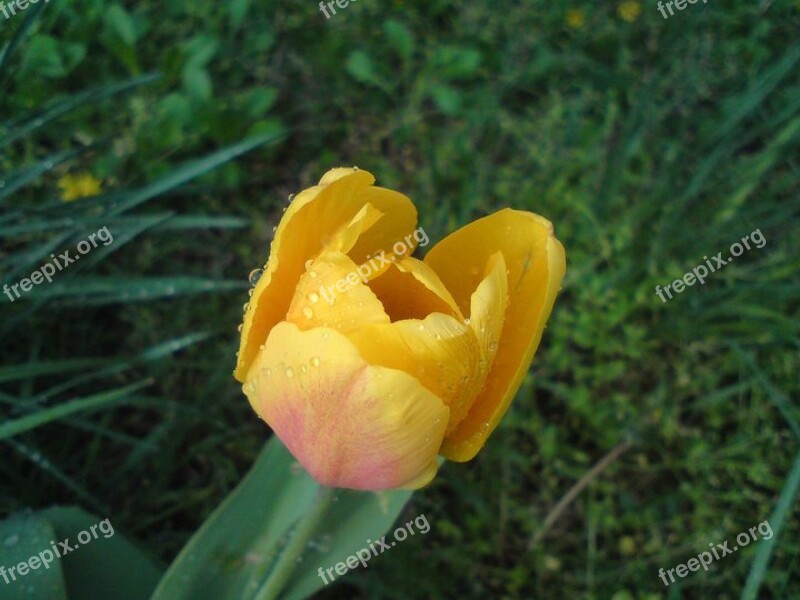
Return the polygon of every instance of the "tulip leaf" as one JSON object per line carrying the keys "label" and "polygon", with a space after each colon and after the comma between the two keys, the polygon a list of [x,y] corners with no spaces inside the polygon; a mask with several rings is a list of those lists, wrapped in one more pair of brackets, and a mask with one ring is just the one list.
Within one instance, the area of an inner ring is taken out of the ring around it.
{"label": "tulip leaf", "polygon": [[[52,600],[67,600],[66,586],[60,561],[52,559],[53,553],[45,554],[46,568],[39,554],[51,548],[50,541],[56,539],[56,534],[50,522],[38,513],[16,513],[0,523],[0,567],[4,567],[3,576],[8,580],[0,580],[3,600],[19,600],[35,598],[46,598]],[[29,563],[24,569],[24,574],[20,575],[19,565],[23,563]],[[32,557],[38,558],[32,564],[37,568],[30,570],[30,561]]]}
{"label": "tulip leaf", "polygon": [[[145,600],[150,597],[163,572],[163,566],[154,558],[127,539],[114,527],[113,518],[106,520],[74,507],[54,507],[39,513],[51,523],[55,532],[54,540],[68,540],[73,550],[60,558],[69,600],[89,600],[95,598],[113,598],[117,600]],[[48,547],[43,544],[40,550]],[[34,596],[44,598],[50,596]]]}
{"label": "tulip leaf", "polygon": [[[325,585],[318,575],[319,568],[329,568],[367,546],[367,539],[378,540],[390,527],[411,495],[408,491],[374,493],[339,490],[326,491],[305,472],[275,436],[267,445],[246,477],[187,544],[160,583],[152,600],[233,600],[270,598],[277,579],[281,580],[280,597],[288,599],[306,598]],[[296,560],[283,561],[292,548],[300,549]],[[319,497],[329,498],[329,504],[318,504]],[[279,572],[287,562],[291,573]]]}

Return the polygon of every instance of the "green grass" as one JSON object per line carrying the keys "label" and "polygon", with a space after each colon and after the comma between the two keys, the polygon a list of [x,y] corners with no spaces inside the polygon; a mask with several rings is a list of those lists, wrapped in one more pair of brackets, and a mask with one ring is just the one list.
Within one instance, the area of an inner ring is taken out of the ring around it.
{"label": "green grass", "polygon": [[[16,53],[0,98],[0,180],[15,172],[20,185],[0,198],[0,279],[16,281],[56,248],[64,250],[104,224],[126,241],[109,256],[45,289],[40,299],[12,305],[2,296],[3,349],[0,376],[1,512],[75,502],[102,514],[167,561],[246,471],[267,435],[231,377],[247,273],[265,260],[271,230],[287,195],[311,184],[332,165],[358,165],[412,198],[432,239],[505,205],[547,215],[568,252],[568,275],[533,368],[506,420],[472,464],[447,464],[431,487],[415,495],[407,518],[425,512],[432,531],[410,539],[320,596],[330,598],[738,598],[746,587],[750,597],[792,598],[800,594],[797,497],[800,246],[797,237],[800,162],[800,12],[797,3],[737,3],[720,0],[691,6],[665,22],[651,3],[633,24],[622,21],[613,6],[581,5],[587,21],[580,31],[565,26],[567,3],[383,2],[358,1],[327,22],[312,2],[204,4],[140,2],[132,8],[63,0],[49,5]],[[769,518],[776,534],[665,588],[657,574]],[[768,241],[663,305],[654,292],[758,228]],[[174,179],[176,164],[219,151],[254,133],[287,137],[212,170],[209,162]],[[89,170],[105,180],[108,196],[67,205],[57,202],[55,181],[66,172]],[[633,444],[570,502],[530,549],[552,507],[599,461],[622,442]],[[57,119],[34,127],[35,115],[91,88],[106,92]],[[123,82],[155,71],[161,79],[128,89]],[[197,279],[214,282],[216,293],[195,295]],[[0,23],[0,44],[22,20]]]}

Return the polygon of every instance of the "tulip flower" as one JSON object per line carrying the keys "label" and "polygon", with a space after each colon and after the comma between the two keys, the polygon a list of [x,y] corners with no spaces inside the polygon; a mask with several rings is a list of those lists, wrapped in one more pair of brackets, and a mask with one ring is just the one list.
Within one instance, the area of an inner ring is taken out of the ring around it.
{"label": "tulip flower", "polygon": [[365,490],[422,487],[431,481],[438,469],[437,455],[462,463],[474,457],[503,417],[520,386],[538,346],[566,268],[564,251],[547,219],[529,212],[505,209],[471,223],[434,245],[422,261],[411,256],[422,239],[413,202],[398,192],[374,186],[374,176],[360,169],[340,168],[329,171],[318,184],[296,195],[286,210],[275,233],[270,255],[245,311],[235,374],[252,406],[307,471],[322,485]]}

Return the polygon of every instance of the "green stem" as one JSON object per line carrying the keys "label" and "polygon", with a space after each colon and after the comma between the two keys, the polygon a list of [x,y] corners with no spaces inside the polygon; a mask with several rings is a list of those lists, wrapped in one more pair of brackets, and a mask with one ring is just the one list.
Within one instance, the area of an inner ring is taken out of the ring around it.
{"label": "green stem", "polygon": [[335,488],[320,487],[313,505],[308,513],[302,517],[291,538],[280,554],[273,569],[267,579],[255,595],[253,600],[276,600],[290,579],[297,565],[298,561],[306,549],[309,541],[327,510],[332,500]]}

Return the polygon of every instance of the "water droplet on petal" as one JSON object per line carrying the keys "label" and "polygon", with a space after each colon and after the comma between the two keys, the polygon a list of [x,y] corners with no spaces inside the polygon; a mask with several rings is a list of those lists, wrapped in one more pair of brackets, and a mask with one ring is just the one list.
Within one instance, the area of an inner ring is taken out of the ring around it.
{"label": "water droplet on petal", "polygon": [[297,195],[293,193],[291,195],[290,193],[287,199],[289,203],[291,203],[295,197]]}
{"label": "water droplet on petal", "polygon": [[300,372],[304,374],[307,373],[308,370],[306,366],[304,365],[303,364],[300,368]]}
{"label": "water droplet on petal", "polygon": [[251,286],[255,286],[263,273],[263,269],[257,268],[258,269],[253,269],[250,273],[248,277],[249,282]]}
{"label": "water droplet on petal", "polygon": [[320,359],[318,357],[314,356],[315,357],[312,357],[310,363],[311,361],[312,366],[317,367],[319,367],[321,363]]}
{"label": "water droplet on petal", "polygon": [[425,330],[425,325],[421,323],[418,326],[418,330],[422,331]]}
{"label": "water droplet on petal", "polygon": [[237,328],[237,330],[240,334],[242,332],[243,326],[242,324],[239,324]]}
{"label": "water droplet on petal", "polygon": [[309,271],[309,275],[311,278],[315,278],[319,275],[318,274],[316,271],[312,270]]}
{"label": "water droplet on petal", "polygon": [[314,316],[313,310],[309,307],[307,306],[303,308],[302,313],[304,317],[308,319],[312,319]]}
{"label": "water droplet on petal", "polygon": [[467,325],[469,325],[471,322],[470,318],[465,318],[464,320],[464,324]]}
{"label": "water droplet on petal", "polygon": [[269,377],[271,377],[272,373],[271,368],[266,368],[264,371],[266,376]]}
{"label": "water droplet on petal", "polygon": [[291,367],[287,367],[285,371],[286,377],[289,378],[293,378],[294,376],[294,371]]}
{"label": "water droplet on petal", "polygon": [[311,292],[308,296],[310,302],[314,304],[318,302],[320,298],[318,294],[315,292]]}

